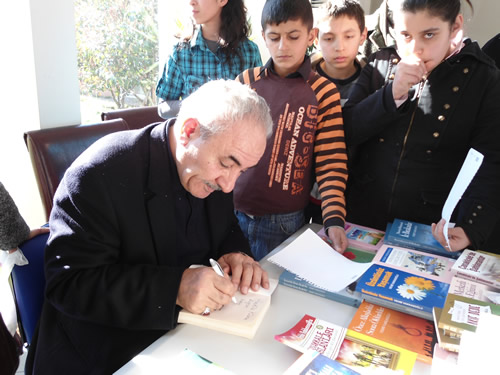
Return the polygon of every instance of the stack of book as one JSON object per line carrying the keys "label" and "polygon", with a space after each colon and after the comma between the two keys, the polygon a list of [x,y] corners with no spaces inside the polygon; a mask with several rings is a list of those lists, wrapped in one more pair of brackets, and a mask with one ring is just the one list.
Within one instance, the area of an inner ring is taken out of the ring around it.
{"label": "stack of book", "polygon": [[453,259],[420,251],[393,246],[384,245],[377,253],[370,268],[359,279],[356,286],[356,291],[360,292],[366,301],[426,319],[432,320],[432,307],[443,307],[448,291],[452,275]]}
{"label": "stack of book", "polygon": [[364,301],[360,306],[349,324],[348,329],[365,335],[400,347],[415,353],[417,360],[428,364],[432,363],[434,347],[437,341],[433,322],[411,315],[394,310],[378,305]]}
{"label": "stack of book", "polygon": [[[380,339],[354,330],[341,327],[330,322],[305,315],[296,325],[286,332],[275,336],[276,340],[302,353],[306,353],[306,357],[302,360],[309,363],[316,357],[308,354],[312,350],[351,369],[357,373],[364,374],[372,374],[375,369],[379,373],[389,374],[396,373],[410,375],[414,366],[417,356],[415,352]],[[338,373],[349,373],[339,369]],[[288,372],[293,375],[297,372]]]}
{"label": "stack of book", "polygon": [[449,252],[432,236],[432,230],[430,225],[415,222],[407,220],[396,219],[391,223],[387,223],[386,232],[384,239],[384,244],[398,246],[406,248],[418,250],[455,259],[459,257],[460,252]]}
{"label": "stack of book", "polygon": [[493,254],[476,251],[464,250],[452,268],[453,276],[445,303],[442,309],[434,307],[434,319],[439,345],[444,349],[455,352],[459,351],[461,337],[464,331],[475,332],[481,315],[489,313],[500,316],[500,258]]}

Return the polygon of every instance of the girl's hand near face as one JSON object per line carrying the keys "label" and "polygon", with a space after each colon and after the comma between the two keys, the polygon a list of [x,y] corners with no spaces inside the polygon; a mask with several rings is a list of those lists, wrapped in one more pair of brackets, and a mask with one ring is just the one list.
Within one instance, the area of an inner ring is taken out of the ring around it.
{"label": "girl's hand near face", "polygon": [[427,71],[423,61],[413,54],[402,58],[398,65],[393,83],[392,90],[394,99],[397,100],[404,99],[407,95],[410,88],[421,81],[426,79]]}

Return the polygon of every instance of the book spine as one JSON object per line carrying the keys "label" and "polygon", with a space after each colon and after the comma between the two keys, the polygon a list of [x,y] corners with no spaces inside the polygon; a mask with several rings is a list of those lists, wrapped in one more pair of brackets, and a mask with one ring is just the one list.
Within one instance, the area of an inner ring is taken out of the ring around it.
{"label": "book spine", "polygon": [[419,361],[427,364],[432,365],[432,358],[433,357],[429,356],[419,353],[417,353],[417,360]]}
{"label": "book spine", "polygon": [[285,286],[289,287],[305,292],[324,298],[338,302],[355,307],[359,307],[362,301],[361,298],[352,297],[345,295],[331,292],[316,288],[304,282],[302,283],[294,278],[292,279],[290,278],[280,277],[279,283]]}
{"label": "book spine", "polygon": [[448,343],[440,343],[439,345],[441,348],[451,352],[458,353],[459,351],[459,345]]}
{"label": "book spine", "polygon": [[433,320],[432,312],[427,312],[427,311],[414,308],[394,302],[386,300],[382,298],[362,293],[362,295],[365,301],[376,304],[402,312],[419,317],[429,320]]}
{"label": "book spine", "polygon": [[441,324],[444,335],[445,335],[452,338],[457,338],[457,339],[461,338],[462,332],[463,330],[453,326],[446,324]]}
{"label": "book spine", "polygon": [[465,278],[470,280],[475,281],[484,285],[491,286],[495,288],[500,288],[500,283],[490,279],[487,279],[478,275],[464,271],[461,270],[457,268],[455,269],[454,270],[454,275],[459,276],[457,277]]}

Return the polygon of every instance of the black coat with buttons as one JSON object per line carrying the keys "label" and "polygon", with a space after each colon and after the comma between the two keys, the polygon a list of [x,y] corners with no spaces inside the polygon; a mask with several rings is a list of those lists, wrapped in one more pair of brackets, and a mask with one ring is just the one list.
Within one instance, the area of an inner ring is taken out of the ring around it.
{"label": "black coat with buttons", "polygon": [[[50,219],[51,234],[45,252],[46,297],[38,329],[37,338],[32,341],[27,359],[26,374],[46,375],[67,374],[103,375],[112,374],[133,357],[169,330],[176,327],[180,307],[176,304],[177,294],[183,273],[187,266],[181,259],[184,232],[177,231],[176,223],[180,214],[176,212],[175,193],[180,184],[168,145],[168,128],[174,121],[165,122],[136,130],[113,133],[97,141],[78,158],[66,172],[56,192]],[[210,238],[191,259],[196,264],[207,264],[210,257],[217,259],[224,254],[240,250],[249,254],[249,245],[239,227],[234,211],[232,194],[214,192],[203,200],[206,216],[199,221],[199,226],[206,225]]]}
{"label": "black coat with buttons", "polygon": [[444,203],[470,148],[474,148],[484,155],[483,163],[459,204],[452,218],[469,236],[473,247],[493,251],[500,249],[500,236],[488,238],[500,223],[500,72],[480,49],[477,43],[467,40],[460,52],[444,61],[433,70],[426,81],[416,85],[410,90],[408,99],[398,109],[392,95],[392,82],[400,58],[394,48],[385,48],[374,54],[351,90],[348,101],[343,109],[346,138],[351,157],[347,199],[347,220],[380,229],[384,229],[395,217],[428,224],[439,221]]}

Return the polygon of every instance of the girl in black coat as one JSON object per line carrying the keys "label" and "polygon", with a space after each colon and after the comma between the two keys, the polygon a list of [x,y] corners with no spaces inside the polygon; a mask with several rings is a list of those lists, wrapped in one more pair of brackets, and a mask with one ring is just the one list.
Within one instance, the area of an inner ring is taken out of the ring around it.
{"label": "girl in black coat", "polygon": [[450,251],[457,251],[467,247],[497,252],[500,245],[491,240],[500,211],[500,72],[475,43],[463,37],[463,16],[460,11],[460,0],[398,0],[392,6],[395,26],[397,47],[384,48],[372,56],[350,93],[349,99],[344,108],[344,119],[347,144],[352,156],[347,194],[347,220],[383,230],[395,217],[428,224],[440,222],[434,229],[434,235],[443,245],[447,246],[442,229],[444,220],[440,220],[444,203],[470,148],[474,148],[484,155],[483,164],[459,203],[451,220],[456,222],[456,227],[449,230]]}

